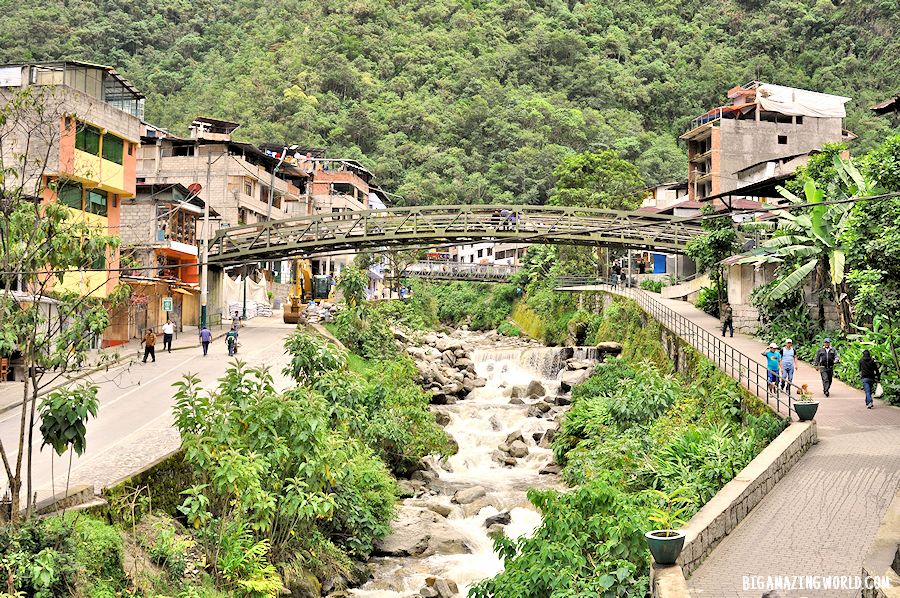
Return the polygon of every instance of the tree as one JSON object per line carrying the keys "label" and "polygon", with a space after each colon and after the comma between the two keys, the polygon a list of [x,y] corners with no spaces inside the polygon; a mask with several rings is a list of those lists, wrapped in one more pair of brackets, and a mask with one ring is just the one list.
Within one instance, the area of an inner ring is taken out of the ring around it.
{"label": "tree", "polygon": [[765,242],[741,263],[772,263],[780,265],[777,282],[767,293],[767,300],[776,300],[800,289],[809,275],[814,273],[814,287],[819,298],[819,322],[824,320],[822,301],[825,293],[830,293],[838,307],[841,328],[845,333],[850,331],[852,319],[851,303],[846,277],[846,251],[843,237],[851,220],[852,204],[846,203],[824,205],[825,199],[836,200],[868,196],[874,194],[874,184],[865,178],[850,161],[834,156],[833,164],[841,184],[834,183],[824,190],[814,179],[807,179],[804,185],[805,200],[781,187],[779,192],[793,203],[823,204],[810,208],[808,213],[797,214],[779,210],[778,234]]}
{"label": "tree", "polygon": [[405,275],[409,267],[423,259],[426,251],[417,249],[399,250],[393,249],[383,253],[391,274],[394,284],[394,290],[399,294],[402,279]]}
{"label": "tree", "polygon": [[0,263],[0,355],[20,354],[25,374],[16,447],[7,447],[0,440],[0,453],[10,489],[12,519],[18,519],[22,510],[20,497],[24,481],[26,489],[26,510],[29,514],[33,506],[32,471],[33,441],[38,397],[44,390],[82,367],[93,340],[104,332],[109,322],[109,308],[124,297],[125,291],[118,289],[104,302],[90,294],[108,283],[108,271],[85,296],[64,290],[60,285],[70,271],[91,270],[118,246],[118,239],[108,236],[78,216],[79,212],[58,203],[43,201],[45,197],[63,192],[68,182],[63,179],[52,180],[49,166],[56,158],[64,113],[62,100],[52,88],[26,87],[0,96]]}
{"label": "tree", "polygon": [[598,153],[586,152],[566,157],[555,170],[556,184],[555,192],[549,202],[554,205],[629,210],[637,208],[646,195],[646,186],[637,168],[631,163],[621,158],[615,150],[606,150]]}
{"label": "tree", "polygon": [[690,240],[687,245],[685,251],[696,263],[699,271],[709,273],[712,282],[717,291],[717,303],[721,303],[726,295],[724,272],[721,261],[731,256],[737,251],[739,246],[737,232],[731,219],[727,216],[713,217],[715,211],[711,205],[705,205],[701,210],[701,214],[707,217],[700,223],[705,233]]}

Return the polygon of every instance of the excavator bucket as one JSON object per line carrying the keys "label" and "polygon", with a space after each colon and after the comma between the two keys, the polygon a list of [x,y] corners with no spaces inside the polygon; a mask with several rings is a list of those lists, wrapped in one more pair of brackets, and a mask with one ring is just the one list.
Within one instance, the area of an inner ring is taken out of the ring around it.
{"label": "excavator bucket", "polygon": [[299,305],[286,305],[283,312],[283,321],[287,324],[297,324],[301,319],[303,313],[306,309],[306,305],[303,304]]}

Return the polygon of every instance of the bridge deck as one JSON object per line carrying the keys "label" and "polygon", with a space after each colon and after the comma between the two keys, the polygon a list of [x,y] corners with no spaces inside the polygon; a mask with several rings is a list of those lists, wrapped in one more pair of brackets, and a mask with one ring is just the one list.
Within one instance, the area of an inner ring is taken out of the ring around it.
{"label": "bridge deck", "polygon": [[699,223],[689,218],[638,212],[552,206],[466,205],[462,206],[433,206],[340,212],[336,214],[323,214],[231,227],[217,231],[210,248],[210,262],[227,264],[305,256],[338,251],[390,247],[424,247],[445,244],[468,244],[478,242],[514,242],[597,246],[612,245],[630,248],[654,249],[680,253],[691,238],[702,233]]}

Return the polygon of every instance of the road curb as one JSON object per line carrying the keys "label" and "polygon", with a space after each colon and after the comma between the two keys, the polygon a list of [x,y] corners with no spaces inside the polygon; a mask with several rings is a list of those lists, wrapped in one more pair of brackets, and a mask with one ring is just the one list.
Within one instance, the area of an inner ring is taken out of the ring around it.
{"label": "road curb", "polygon": [[[77,381],[100,371],[109,369],[119,365],[131,359],[135,359],[135,361],[140,361],[139,357],[141,353],[140,347],[136,356],[130,352],[126,355],[124,354],[115,360],[93,368],[84,370],[61,384],[45,389],[38,393],[37,398],[40,398],[52,392],[58,388]],[[26,401],[18,401],[5,406],[0,407],[0,416],[1,416],[22,406]],[[198,346],[186,346],[173,348],[172,352],[200,348],[198,343]],[[223,332],[213,336],[212,340],[216,340],[224,337],[227,332]]]}

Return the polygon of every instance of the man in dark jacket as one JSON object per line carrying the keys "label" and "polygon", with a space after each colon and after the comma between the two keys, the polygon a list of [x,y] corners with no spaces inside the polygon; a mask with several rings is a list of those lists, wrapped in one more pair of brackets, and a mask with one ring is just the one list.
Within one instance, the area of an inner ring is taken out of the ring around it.
{"label": "man in dark jacket", "polygon": [[872,357],[869,350],[864,350],[863,355],[859,362],[859,371],[861,380],[865,394],[866,405],[868,409],[873,409],[873,389],[880,380],[880,372],[878,364]]}
{"label": "man in dark jacket", "polygon": [[823,346],[818,349],[813,364],[819,372],[822,380],[824,396],[828,397],[833,378],[834,365],[839,359],[837,352],[831,345],[830,338],[823,339]]}

